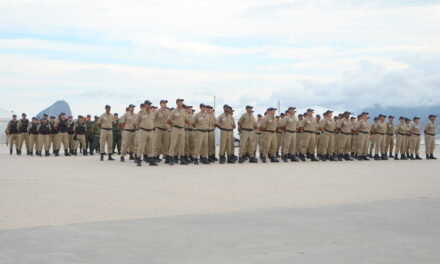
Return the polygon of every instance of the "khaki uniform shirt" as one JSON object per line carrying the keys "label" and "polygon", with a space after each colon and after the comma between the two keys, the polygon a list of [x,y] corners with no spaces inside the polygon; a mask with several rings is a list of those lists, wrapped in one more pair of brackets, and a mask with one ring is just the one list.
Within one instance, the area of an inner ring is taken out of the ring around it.
{"label": "khaki uniform shirt", "polygon": [[155,115],[154,126],[163,129],[167,129],[167,122],[168,116],[170,112],[170,111],[166,109],[163,111],[162,109],[158,109]]}
{"label": "khaki uniform shirt", "polygon": [[150,110],[148,113],[146,110],[142,110],[141,112],[137,114],[136,119],[136,126],[140,128],[151,130],[154,128],[154,122],[156,113]]}
{"label": "khaki uniform shirt", "polygon": [[135,114],[130,112],[126,112],[121,118],[121,120],[120,122],[125,124],[124,127],[124,129],[130,130],[134,130],[136,128],[134,127],[135,121]]}
{"label": "khaki uniform shirt", "polygon": [[113,114],[109,113],[110,114],[103,113],[99,118],[97,122],[97,124],[101,126],[101,128],[112,129],[114,118]]}
{"label": "khaki uniform shirt", "polygon": [[172,125],[180,127],[185,127],[185,123],[189,122],[188,121],[188,116],[186,110],[182,108],[180,110],[176,108],[169,113],[168,120],[170,120],[172,121]]}
{"label": "khaki uniform shirt", "polygon": [[257,123],[255,118],[253,114],[251,113],[247,113],[247,112],[243,114],[238,121],[241,127],[242,128],[247,130],[252,129],[252,130],[256,128],[257,127]]}
{"label": "khaki uniform shirt", "polygon": [[277,122],[275,117],[274,116],[266,115],[261,121],[261,127],[268,131],[275,132],[278,126],[278,122]]}
{"label": "khaki uniform shirt", "polygon": [[229,130],[235,128],[235,122],[233,117],[231,116],[233,115],[222,113],[217,119],[217,126],[218,126],[223,129],[227,129]]}
{"label": "khaki uniform shirt", "polygon": [[416,135],[420,135],[421,133],[421,125],[419,124],[413,123],[410,128],[411,133]]}
{"label": "khaki uniform shirt", "polygon": [[[352,131],[352,122],[349,120],[345,118],[342,118],[337,125],[341,132],[346,134],[350,134]],[[367,122],[369,125],[368,121]]]}
{"label": "khaki uniform shirt", "polygon": [[392,122],[387,122],[387,129],[386,133],[389,135],[393,135],[394,133],[394,123]]}
{"label": "khaki uniform shirt", "polygon": [[405,123],[403,122],[399,122],[396,128],[397,133],[400,134],[406,134]]}
{"label": "khaki uniform shirt", "polygon": [[199,112],[192,117],[191,122],[191,123],[195,129],[202,130],[210,130],[210,125],[211,119],[210,114],[206,113],[202,114],[204,113]]}
{"label": "khaki uniform shirt", "polygon": [[429,120],[429,123],[428,121],[425,127],[425,131],[429,134],[434,135],[436,134],[436,125],[434,121]]}
{"label": "khaki uniform shirt", "polygon": [[304,117],[303,119],[303,123],[304,131],[316,132],[315,131],[315,119],[312,117]]}
{"label": "khaki uniform shirt", "polygon": [[330,118],[326,117],[320,121],[320,127],[324,129],[325,131],[330,132],[334,132],[335,128],[335,123],[333,119],[334,118]]}
{"label": "khaki uniform shirt", "polygon": [[374,124],[373,129],[374,129],[376,133],[385,134],[387,130],[387,124],[385,122],[379,121]]}
{"label": "khaki uniform shirt", "polygon": [[281,127],[285,127],[285,130],[291,132],[296,132],[297,130],[298,120],[296,116],[286,115],[281,119],[280,124]]}

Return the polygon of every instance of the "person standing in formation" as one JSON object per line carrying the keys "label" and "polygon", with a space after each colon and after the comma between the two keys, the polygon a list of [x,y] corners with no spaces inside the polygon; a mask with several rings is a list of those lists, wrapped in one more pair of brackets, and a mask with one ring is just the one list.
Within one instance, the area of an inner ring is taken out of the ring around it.
{"label": "person standing in formation", "polygon": [[419,122],[421,118],[419,117],[414,117],[413,119],[413,123],[410,128],[410,135],[411,133],[410,140],[410,159],[413,160],[419,160],[423,159],[419,156],[420,142],[421,130],[421,126]]}
{"label": "person standing in formation", "polygon": [[120,160],[120,161],[124,163],[126,154],[129,153],[129,158],[130,160],[134,160],[133,152],[134,152],[135,130],[135,116],[134,111],[135,105],[131,104],[130,104],[127,109],[126,113],[121,117],[120,126],[122,130],[122,148]]}
{"label": "person standing in formation", "polygon": [[296,155],[296,145],[297,147],[296,137],[298,120],[295,115],[296,111],[296,107],[289,107],[286,114],[280,121],[279,128],[283,131],[283,135],[282,140],[283,140],[282,155],[282,160],[287,163],[289,159],[294,162],[298,162]]}
{"label": "person standing in formation", "polygon": [[171,125],[171,133],[169,153],[169,162],[168,160],[169,165],[174,165],[174,163],[178,161],[178,157],[175,156],[175,152],[179,153],[181,156],[181,165],[186,165],[189,163],[184,159],[182,157],[184,155],[185,141],[185,124],[189,123],[188,117],[186,111],[183,106],[184,99],[177,98],[176,103],[177,107],[170,112],[167,121],[168,124]]}
{"label": "person standing in formation", "polygon": [[201,164],[210,164],[208,158],[208,154],[209,140],[208,140],[210,129],[210,116],[207,112],[207,108],[205,104],[200,104],[200,112],[194,115],[191,120],[191,124],[195,130],[195,139],[194,160],[194,164],[197,165],[199,164],[199,156]]}
{"label": "person standing in formation", "polygon": [[110,105],[106,105],[105,108],[105,113],[102,114],[99,118],[97,122],[97,126],[101,128],[100,135],[99,143],[100,145],[100,152],[101,156],[100,160],[104,161],[105,149],[107,143],[108,160],[114,160],[112,157],[112,149],[113,139],[112,128],[114,120],[114,116],[110,113],[111,108]]}
{"label": "person standing in formation", "polygon": [[[238,163],[244,163],[245,159],[246,150],[249,157],[249,163],[256,163],[258,162],[255,156],[256,154],[256,147],[259,146],[262,148],[262,145],[260,143],[260,137],[261,133],[256,127],[260,128],[261,118],[261,114],[258,121],[256,121],[253,112],[253,107],[248,104],[245,108],[246,112],[243,114],[241,116],[237,123],[238,124],[238,128],[240,135],[239,158]],[[261,148],[260,150],[260,156],[261,154]]]}
{"label": "person standing in formation", "polygon": [[425,147],[426,159],[437,159],[434,155],[435,145],[436,125],[436,115],[429,115],[429,121],[426,123],[424,131],[425,137]]}
{"label": "person standing in formation", "polygon": [[30,155],[30,146],[28,129],[29,125],[29,121],[26,117],[26,115],[24,112],[22,115],[22,119],[19,120],[18,123],[19,136],[18,145],[18,155],[21,155],[21,153],[23,142],[26,144],[27,155]]}
{"label": "person standing in formation", "polygon": [[229,163],[235,163],[235,160],[231,157],[233,157],[232,149],[233,131],[235,128],[235,122],[232,116],[232,108],[225,104],[223,107],[224,112],[217,118],[216,127],[221,130],[220,135],[220,147],[219,152],[220,164],[224,164],[226,161],[225,152],[228,158],[227,161]]}
{"label": "person standing in formation", "polygon": [[19,135],[19,131],[17,117],[15,114],[12,116],[12,120],[9,121],[6,130],[6,134],[7,134],[9,138],[8,143],[10,150],[10,155],[14,154],[13,153],[13,148],[15,144],[15,146],[17,155],[20,155],[19,148],[18,150]]}

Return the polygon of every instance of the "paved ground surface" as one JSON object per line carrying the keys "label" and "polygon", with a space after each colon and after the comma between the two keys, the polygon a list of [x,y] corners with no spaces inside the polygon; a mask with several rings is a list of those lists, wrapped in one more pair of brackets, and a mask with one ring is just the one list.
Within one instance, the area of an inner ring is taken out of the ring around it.
{"label": "paved ground surface", "polygon": [[389,161],[281,164],[185,166],[136,167],[133,163],[99,162],[97,157],[55,158],[19,157],[7,155],[5,147],[0,147],[0,263],[408,263],[440,263],[440,161]]}

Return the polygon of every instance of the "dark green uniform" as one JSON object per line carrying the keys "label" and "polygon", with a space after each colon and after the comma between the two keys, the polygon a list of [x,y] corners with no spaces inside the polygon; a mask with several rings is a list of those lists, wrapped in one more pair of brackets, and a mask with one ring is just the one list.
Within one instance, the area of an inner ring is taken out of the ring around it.
{"label": "dark green uniform", "polygon": [[94,132],[94,128],[95,126],[94,121],[89,120],[87,121],[86,122],[86,145],[87,145],[86,149],[89,149],[89,151],[92,155],[93,153],[92,149],[93,150]]}
{"label": "dark green uniform", "polygon": [[100,148],[100,145],[99,140],[100,142],[101,127],[97,126],[94,122],[93,127],[94,125],[94,137],[92,146],[92,150],[90,151],[96,152],[94,151],[98,152]]}
{"label": "dark green uniform", "polygon": [[121,153],[121,130],[119,124],[119,119],[115,120],[112,127],[113,137],[113,153],[115,153],[115,148],[117,147],[118,154],[120,155]]}

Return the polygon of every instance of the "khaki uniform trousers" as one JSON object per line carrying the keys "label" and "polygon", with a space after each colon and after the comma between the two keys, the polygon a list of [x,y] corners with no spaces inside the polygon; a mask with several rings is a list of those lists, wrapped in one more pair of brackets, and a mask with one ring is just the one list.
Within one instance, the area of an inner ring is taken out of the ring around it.
{"label": "khaki uniform trousers", "polygon": [[303,133],[304,134],[303,132],[298,132],[297,135],[297,144],[296,149],[297,153],[301,153],[302,149],[303,135],[304,137]]}
{"label": "khaki uniform trousers", "polygon": [[215,155],[216,151],[215,150],[215,130],[213,130],[208,132],[208,156]]}
{"label": "khaki uniform trousers", "polygon": [[281,151],[283,144],[283,133],[281,132],[277,132],[277,142],[276,153],[279,153]]}
{"label": "khaki uniform trousers", "polygon": [[61,146],[61,133],[55,133],[57,134],[53,134],[52,139],[52,146],[53,150],[60,150]]}
{"label": "khaki uniform trousers", "polygon": [[382,135],[377,133],[373,135],[374,139],[374,154],[376,155],[380,154],[384,154],[385,152],[385,135]]}
{"label": "khaki uniform trousers", "polygon": [[113,145],[113,134],[112,129],[107,129],[101,128],[100,139],[99,144],[100,142],[100,153],[102,154],[106,152],[105,150],[105,146],[107,142],[107,153],[110,154],[112,153],[113,148],[112,143]]}
{"label": "khaki uniform trousers", "polygon": [[[307,132],[303,132],[302,135],[302,139],[301,154],[305,155],[306,154],[311,150],[311,146],[315,145],[314,144],[315,139],[315,135],[313,131],[313,133]],[[315,152],[311,153],[309,154],[315,154],[313,153]]]}
{"label": "khaki uniform trousers", "polygon": [[369,149],[369,154],[373,154],[373,150],[375,145],[376,138],[376,134],[373,134],[369,142],[370,142]]}
{"label": "khaki uniform trousers", "polygon": [[262,133],[263,139],[264,141],[263,156],[267,156],[269,154],[274,157],[276,153],[277,143],[277,136],[276,132],[270,132],[266,131]]}
{"label": "khaki uniform trousers", "polygon": [[401,154],[405,153],[405,135],[397,134],[396,145],[396,155],[400,153]]}
{"label": "khaki uniform trousers", "polygon": [[33,152],[35,149],[35,151],[39,151],[39,139],[38,141],[39,135],[37,134],[30,134],[29,136],[29,140],[30,144],[29,147],[29,151]]}
{"label": "khaki uniform trousers", "polygon": [[411,145],[410,141],[411,141],[410,139],[410,135],[406,135],[405,138],[405,153],[409,153],[410,151],[410,143]]}
{"label": "khaki uniform trousers", "polygon": [[195,141],[194,154],[194,158],[199,158],[199,156],[203,157],[207,157],[209,152],[208,148],[209,142],[209,133],[211,132],[204,132],[196,130],[195,133]]}
{"label": "khaki uniform trousers", "polygon": [[194,130],[186,130],[185,133],[185,155],[189,156],[193,156],[194,152],[195,138],[195,134]]}
{"label": "khaki uniform trousers", "polygon": [[[239,157],[242,157],[246,151],[249,155],[249,157],[253,157],[254,155],[254,151],[256,150],[255,145],[259,145],[259,142],[255,142],[255,136],[256,136],[254,131],[249,131],[241,129],[240,134],[240,142],[239,153]],[[261,144],[260,147],[261,148]],[[261,149],[260,150],[261,153]]]}
{"label": "khaki uniform trousers", "polygon": [[73,150],[77,150],[79,146],[83,149],[83,153],[85,153],[87,151],[86,140],[86,136],[84,135],[77,135],[77,140],[72,141],[74,142]]}
{"label": "khaki uniform trousers", "polygon": [[21,150],[22,148],[23,143],[24,141],[26,146],[26,150],[28,150],[29,152],[30,148],[29,133],[25,132],[26,133],[21,133],[19,134],[19,138],[18,149]]}
{"label": "khaki uniform trousers", "polygon": [[434,154],[435,146],[435,136],[430,135],[426,134],[425,135],[425,153],[431,155],[429,154]]}
{"label": "khaki uniform trousers", "polygon": [[182,155],[184,154],[185,142],[185,132],[184,128],[182,128],[172,127],[171,131],[171,135],[169,152],[169,156],[174,156],[179,154]]}
{"label": "khaki uniform trousers", "polygon": [[296,139],[296,132],[294,132],[284,131],[282,141],[283,139],[282,152],[284,155],[291,154],[296,154],[296,148],[297,144]]}
{"label": "khaki uniform trousers", "polygon": [[121,156],[124,158],[128,151],[131,153],[135,152],[134,151],[134,145],[136,133],[137,132],[133,131],[123,130],[121,136],[122,143],[121,152]]}
{"label": "khaki uniform trousers", "polygon": [[51,135],[47,134],[46,135],[42,134],[39,134],[38,137],[39,144],[38,145],[38,151],[41,152],[44,146],[44,150],[48,152],[50,149],[50,141]]}
{"label": "khaki uniform trousers", "polygon": [[163,156],[168,156],[169,147],[170,137],[168,130],[168,129],[155,128],[154,133],[154,150],[152,154],[155,157],[161,155],[159,154],[163,154]]}
{"label": "khaki uniform trousers", "polygon": [[8,142],[10,149],[13,149],[14,143],[16,147],[16,149],[18,149],[19,139],[19,135],[17,134],[11,134],[10,133]]}
{"label": "khaki uniform trousers", "polygon": [[414,135],[414,134],[410,136],[410,146],[411,144],[410,150],[412,155],[419,155],[420,143],[420,136],[418,135]]}
{"label": "khaki uniform trousers", "polygon": [[393,152],[394,144],[394,135],[391,135],[387,134],[386,136],[386,140],[385,145],[386,143],[385,152],[393,153],[391,152]]}
{"label": "khaki uniform trousers", "polygon": [[154,144],[154,130],[150,130],[150,131],[140,128],[138,134],[138,143],[137,154],[136,152],[137,157],[142,157],[142,155],[147,155],[150,157],[153,155],[154,149],[153,150]]}
{"label": "khaki uniform trousers", "polygon": [[334,134],[326,131],[323,131],[320,135],[320,142],[319,140],[320,152],[318,152],[322,155],[332,155],[334,151]]}
{"label": "khaki uniform trousers", "polygon": [[[348,135],[341,133],[340,132],[339,137],[338,154],[347,154],[350,152],[351,148],[351,135]],[[367,138],[368,140],[368,135]]]}
{"label": "khaki uniform trousers", "polygon": [[66,132],[62,133],[59,133],[58,135],[57,148],[55,149],[60,150],[61,146],[61,142],[62,143],[65,150],[68,149],[69,149],[69,137],[70,135]]}
{"label": "khaki uniform trousers", "polygon": [[357,149],[356,154],[357,152],[358,156],[366,156],[368,155],[369,139],[368,134],[367,134],[360,132],[359,133],[357,136]]}
{"label": "khaki uniform trousers", "polygon": [[358,141],[358,134],[353,134],[352,137],[352,145],[351,152],[356,153],[357,153],[358,145],[357,147]]}
{"label": "khaki uniform trousers", "polygon": [[233,135],[233,131],[231,131],[221,130],[220,135],[220,147],[219,154],[220,156],[224,156],[226,151],[227,155],[227,156],[231,156],[233,154],[232,149],[232,145],[231,143]]}
{"label": "khaki uniform trousers", "polygon": [[[257,152],[257,148],[260,153],[261,153],[261,132],[254,132],[254,138],[253,142],[254,140],[253,148],[254,152]],[[241,139],[240,140],[241,142]]]}

